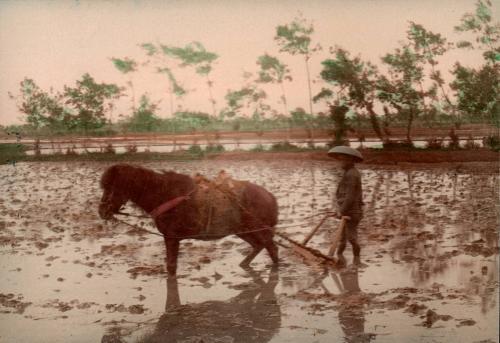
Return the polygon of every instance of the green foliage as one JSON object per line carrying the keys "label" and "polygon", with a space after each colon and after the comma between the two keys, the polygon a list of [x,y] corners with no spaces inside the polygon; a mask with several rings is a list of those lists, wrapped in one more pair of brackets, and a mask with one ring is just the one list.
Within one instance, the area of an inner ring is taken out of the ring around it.
{"label": "green foliage", "polygon": [[303,125],[307,122],[313,119],[311,115],[306,112],[303,108],[298,107],[290,113],[292,123],[298,126],[302,126]]}
{"label": "green foliage", "polygon": [[500,91],[499,81],[500,77],[500,66],[497,64],[486,64],[478,69],[464,67],[457,63],[452,72],[456,79],[450,85],[452,89],[456,91],[457,102],[457,106],[460,111],[470,118],[479,117],[484,121],[495,126],[500,127],[500,107],[498,101],[498,95]]}
{"label": "green foliage", "polygon": [[299,147],[286,141],[284,142],[280,142],[276,143],[271,146],[270,151],[282,152],[291,151],[297,151],[302,149]]}
{"label": "green foliage", "polygon": [[181,66],[195,66],[197,74],[206,75],[211,71],[211,65],[218,57],[218,55],[212,52],[207,51],[201,43],[197,42],[192,42],[183,48],[164,45],[161,45],[163,53],[169,56],[179,59],[181,62]]}
{"label": "green foliage", "polygon": [[282,83],[284,80],[291,81],[290,71],[286,64],[283,64],[280,60],[275,57],[265,54],[266,55],[259,56],[257,62],[260,68],[259,73],[259,77],[257,82],[268,83]]}
{"label": "green foliage", "polygon": [[176,112],[172,118],[165,119],[161,120],[158,126],[158,130],[164,132],[171,132],[175,133],[188,132],[193,132],[201,130],[205,131],[209,131],[217,129],[217,125],[219,120],[213,117],[206,113],[202,112],[190,112],[187,111],[183,112]]}
{"label": "green foliage", "polygon": [[[343,101],[358,108],[365,108],[368,103],[373,103],[375,96],[375,89],[378,73],[376,67],[369,62],[364,62],[358,57],[351,57],[349,53],[345,50],[337,47],[333,52],[335,57],[334,59],[328,59],[322,62],[323,68],[320,74],[322,79],[333,86],[338,88],[337,97],[337,102]],[[322,92],[315,97],[317,100],[326,97],[333,95],[332,91],[322,90]]]}
{"label": "green foliage", "polygon": [[5,143],[0,143],[0,164],[14,163],[18,161],[22,160],[26,157],[25,152],[27,147],[21,144]]}
{"label": "green foliage", "polygon": [[34,80],[25,77],[24,79],[20,84],[20,90],[19,95],[16,96],[9,94],[11,98],[18,101],[17,105],[20,112],[26,115],[25,120],[36,129],[44,127],[54,127],[59,126],[67,116],[68,114],[60,102],[60,96],[50,94],[44,91],[36,84]]}
{"label": "green foliage", "polygon": [[103,127],[106,121],[105,116],[106,112],[110,109],[111,101],[117,99],[121,94],[121,89],[114,84],[96,83],[92,77],[88,74],[84,74],[81,80],[76,81],[76,87],[73,88],[65,86],[63,94],[58,93],[54,95],[46,92],[39,88],[32,79],[25,78],[20,85],[20,94],[16,97],[11,95],[11,97],[18,100],[18,107],[20,111],[26,115],[25,119],[28,124],[36,130],[47,128],[51,133],[63,133],[68,131],[91,130],[97,129]]}
{"label": "green foliage", "polygon": [[192,145],[188,148],[187,152],[193,155],[203,155],[204,153],[203,149],[198,145]]}
{"label": "green foliage", "polygon": [[456,63],[452,72],[456,79],[450,85],[455,92],[457,100],[457,108],[470,119],[477,117],[490,124],[500,127],[500,108],[498,104],[500,69],[498,62],[500,59],[500,22],[493,22],[492,9],[492,5],[490,1],[484,1],[480,0],[476,2],[476,8],[475,13],[467,13],[462,17],[460,25],[456,26],[455,30],[459,32],[469,32],[473,34],[476,42],[462,41],[456,45],[460,48],[472,48],[482,50],[485,63],[481,68],[471,68],[463,66],[459,63]]}
{"label": "green foliage", "polygon": [[490,135],[486,137],[484,137],[483,142],[484,146],[496,151],[500,151],[500,137],[497,133],[497,135]]}
{"label": "green foliage", "polygon": [[429,63],[434,65],[437,64],[435,57],[443,55],[448,49],[448,45],[446,39],[439,34],[434,33],[425,29],[422,25],[410,22],[410,26],[407,32],[407,39],[411,42],[414,49],[417,54],[421,54],[423,58],[427,60]]}
{"label": "green foliage", "polygon": [[377,68],[369,62],[362,61],[360,57],[351,57],[348,51],[341,48],[337,47],[331,51],[335,57],[322,61],[323,69],[320,74],[323,80],[327,82],[331,87],[334,87],[334,91],[324,88],[319,94],[315,96],[315,101],[326,100],[329,105],[338,106],[345,105],[351,107],[359,112],[364,111],[368,113],[372,127],[380,140],[384,141],[387,140],[380,127],[379,117],[374,108],[378,93],[377,84],[380,77]]}
{"label": "green foliage", "polygon": [[122,94],[120,88],[114,84],[98,83],[87,73],[82,76],[82,79],[77,81],[75,87],[69,87],[65,86],[64,93],[65,104],[71,108],[71,115],[65,117],[64,122],[71,129],[82,129],[85,131],[100,128],[105,124],[106,120],[105,113],[110,108],[108,105],[110,101],[119,98]]}
{"label": "green foliage", "polygon": [[255,148],[250,149],[250,151],[255,152],[262,152],[266,151],[265,147],[261,144],[259,144],[254,147]]}
{"label": "green foliage", "polygon": [[263,103],[263,100],[266,99],[267,95],[264,91],[253,86],[247,86],[235,91],[229,90],[225,96],[228,106],[228,108],[222,113],[224,117],[229,117],[229,118],[250,113],[244,111],[244,109],[253,108],[253,114],[254,119],[259,119],[263,116],[263,112],[268,109],[268,106]]}
{"label": "green foliage", "polygon": [[[213,97],[211,89],[213,85],[213,82],[209,80],[208,76],[212,69],[212,65],[218,57],[218,55],[212,52],[207,51],[201,43],[197,42],[192,42],[183,48],[164,45],[160,45],[164,54],[180,61],[181,63],[181,67],[189,66],[195,68],[195,72],[198,74],[206,77],[209,93],[209,100],[212,106],[212,113],[215,117],[216,113],[215,106],[216,102]],[[176,88],[174,83],[174,92],[178,93],[179,87]]]}
{"label": "green foliage", "polygon": [[219,144],[210,144],[205,148],[205,152],[208,153],[220,153],[225,151],[225,149],[223,145]]}
{"label": "green foliage", "polygon": [[500,22],[493,22],[492,5],[489,0],[480,0],[476,2],[476,9],[474,13],[468,13],[464,14],[459,25],[455,26],[455,30],[458,32],[472,32],[475,36],[475,44],[469,41],[461,41],[456,45],[460,48],[474,48],[483,50],[483,56],[488,63],[494,63],[500,61]]}
{"label": "green foliage", "polygon": [[147,95],[142,95],[139,106],[133,114],[129,121],[126,122],[126,125],[130,131],[137,132],[148,132],[155,131],[157,128],[160,120],[155,114],[157,109],[157,105],[151,102]]}
{"label": "green foliage", "polygon": [[167,75],[171,85],[173,93],[177,96],[182,96],[186,94],[187,93],[185,89],[181,86],[180,86],[178,82],[174,76],[170,68],[164,67],[162,68],[157,68],[158,73],[162,73],[166,75]]}
{"label": "green foliage", "polygon": [[294,19],[290,24],[280,25],[276,27],[276,34],[274,38],[280,47],[280,51],[289,53],[293,55],[298,54],[308,55],[310,52],[311,35],[314,31],[313,25],[307,22],[303,17],[299,16]]}
{"label": "green foliage", "polygon": [[150,56],[156,55],[158,53],[158,49],[154,44],[150,43],[143,43],[138,46],[142,47],[145,50],[147,55]]}
{"label": "green foliage", "polygon": [[334,133],[334,139],[331,146],[344,145],[349,145],[346,135],[347,132],[350,128],[346,115],[349,110],[348,106],[342,105],[330,105],[330,117],[334,124],[333,135]]}
{"label": "green foliage", "polygon": [[123,59],[115,58],[111,58],[112,61],[114,65],[120,72],[125,74],[136,71],[137,69],[137,63],[133,60],[126,57]]}

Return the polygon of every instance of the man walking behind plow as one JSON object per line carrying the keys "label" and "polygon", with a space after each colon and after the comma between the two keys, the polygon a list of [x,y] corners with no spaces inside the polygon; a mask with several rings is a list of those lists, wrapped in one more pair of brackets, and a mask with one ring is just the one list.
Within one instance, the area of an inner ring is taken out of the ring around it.
{"label": "man walking behind plow", "polygon": [[328,155],[339,161],[344,172],[343,176],[338,185],[336,192],[336,197],[339,219],[343,216],[349,217],[341,237],[337,250],[337,255],[339,258],[339,262],[344,262],[343,253],[346,247],[348,240],[351,244],[355,262],[359,264],[360,246],[358,242],[358,235],[357,231],[358,225],[363,215],[362,204],[362,191],[361,176],[359,172],[355,167],[355,163],[363,162],[363,157],[359,151],[346,146],[337,146],[328,151]]}

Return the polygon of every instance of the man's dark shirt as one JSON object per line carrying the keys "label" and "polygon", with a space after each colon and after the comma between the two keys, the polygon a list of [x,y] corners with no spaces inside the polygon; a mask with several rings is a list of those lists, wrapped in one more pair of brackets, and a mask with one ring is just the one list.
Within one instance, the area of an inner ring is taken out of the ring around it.
{"label": "man's dark shirt", "polygon": [[336,196],[338,208],[341,215],[354,216],[362,216],[362,192],[361,177],[359,172],[356,168],[352,167],[350,169],[346,170],[342,178],[337,187]]}

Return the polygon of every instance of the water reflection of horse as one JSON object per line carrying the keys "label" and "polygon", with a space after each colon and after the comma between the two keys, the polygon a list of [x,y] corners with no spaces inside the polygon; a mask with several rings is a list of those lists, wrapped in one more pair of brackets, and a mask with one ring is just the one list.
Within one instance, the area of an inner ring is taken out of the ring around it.
{"label": "water reflection of horse", "polygon": [[[206,225],[202,225],[200,218],[205,212],[200,211],[200,202],[196,201],[199,190],[196,182],[190,176],[172,172],[158,173],[148,169],[127,164],[118,164],[110,167],[102,174],[101,183],[103,193],[99,207],[99,215],[104,219],[111,219],[120,209],[129,200],[148,213],[155,213],[160,208],[168,207],[175,204],[173,208],[154,217],[155,223],[158,229],[164,236],[164,240],[167,251],[167,267],[169,274],[176,274],[180,240],[190,238],[208,240],[218,239],[231,234],[235,234],[250,244],[254,250],[242,261],[241,266],[247,266],[264,247],[268,252],[274,263],[278,263],[278,250],[273,241],[273,229],[277,222],[278,214],[278,209],[275,197],[265,189],[252,183],[236,181],[241,185],[237,200],[239,205],[237,225],[231,226],[226,231],[213,235],[206,234]],[[234,206],[222,206],[222,208],[213,207],[217,212],[209,217],[223,223],[221,219],[227,217],[227,211],[234,211]]]}
{"label": "water reflection of horse", "polygon": [[273,267],[266,283],[256,271],[249,270],[252,280],[248,287],[236,296],[227,301],[208,301],[196,304],[187,304],[181,305],[178,286],[177,278],[169,277],[167,281],[167,296],[165,312],[160,318],[153,332],[140,339],[137,343],[168,342],[243,342],[269,342],[278,331],[281,325],[281,311],[275,295],[275,289],[279,280],[277,267]]}

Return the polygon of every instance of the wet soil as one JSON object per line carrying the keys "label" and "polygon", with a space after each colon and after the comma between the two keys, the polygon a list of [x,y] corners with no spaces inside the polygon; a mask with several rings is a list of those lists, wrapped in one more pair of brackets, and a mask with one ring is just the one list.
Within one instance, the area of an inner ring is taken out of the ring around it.
{"label": "wet soil", "polygon": [[[492,172],[498,171],[500,164],[500,160],[499,153],[486,148],[479,148],[470,150],[423,150],[413,149],[409,150],[401,149],[390,150],[372,149],[359,149],[364,158],[364,165],[398,165],[413,164],[417,163],[422,164],[443,164],[448,165],[440,167],[470,168],[475,166],[469,162],[483,162],[479,168],[487,167]],[[233,160],[237,161],[246,160],[274,160],[278,159],[297,160],[331,161],[331,157],[328,156],[325,151],[295,152],[254,152],[238,151],[213,155],[211,159],[220,160]],[[462,165],[461,162],[468,162]],[[419,166],[422,167],[430,167],[428,166]]]}
{"label": "wet soil", "polygon": [[[329,342],[498,342],[499,301],[498,264],[499,180],[497,170],[478,164],[365,165],[361,167],[364,189],[365,215],[360,225],[361,261],[354,261],[348,247],[345,264],[327,268],[313,261],[305,260],[290,249],[280,248],[281,265],[273,269],[266,253],[261,253],[247,270],[237,266],[250,247],[234,236],[211,242],[188,240],[182,241],[177,279],[166,278],[164,262],[165,250],[162,238],[117,222],[103,221],[96,215],[100,194],[98,179],[111,162],[76,162],[24,163],[0,166],[0,272],[0,341],[11,342]],[[144,166],[158,170],[171,169],[190,174],[198,172],[214,177],[222,168],[235,177],[261,184],[275,194],[280,206],[279,231],[300,241],[321,218],[321,213],[331,207],[332,195],[341,172],[332,161],[275,159],[270,160],[211,160],[184,162],[143,162]],[[338,221],[330,218],[309,244],[320,251],[327,251]],[[148,218],[120,218],[154,231]],[[128,204],[126,211],[140,215],[139,210]]]}

